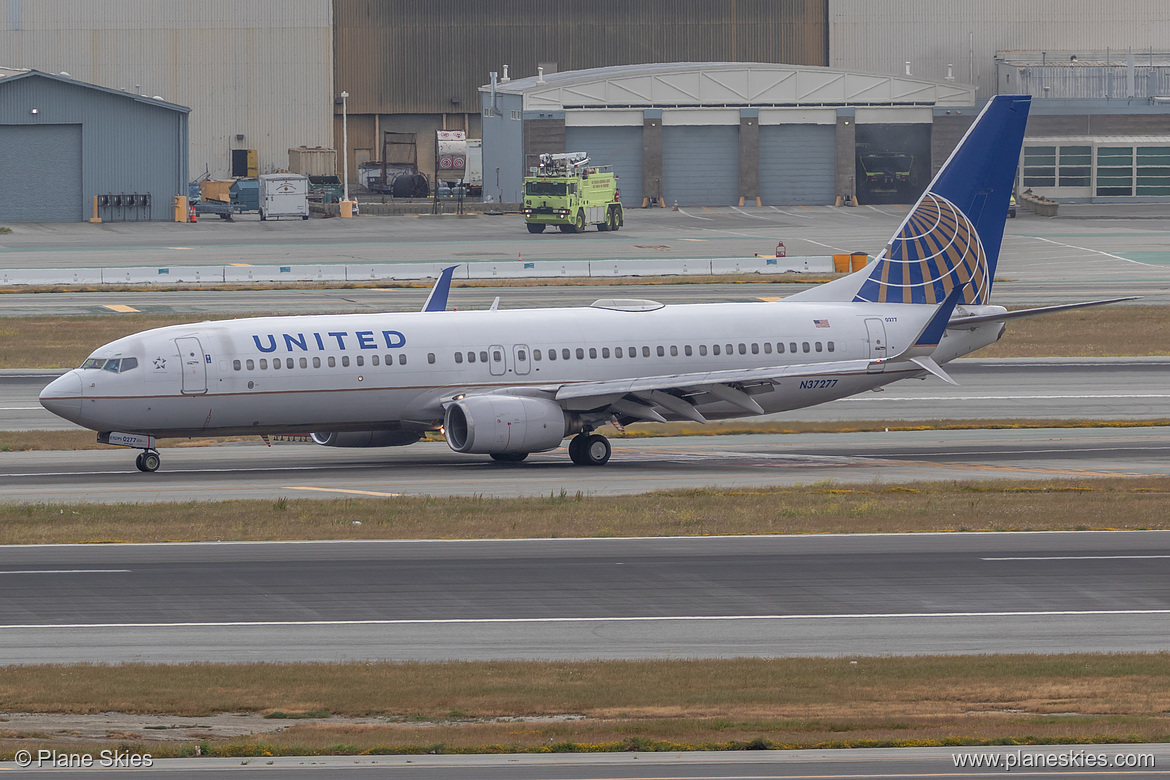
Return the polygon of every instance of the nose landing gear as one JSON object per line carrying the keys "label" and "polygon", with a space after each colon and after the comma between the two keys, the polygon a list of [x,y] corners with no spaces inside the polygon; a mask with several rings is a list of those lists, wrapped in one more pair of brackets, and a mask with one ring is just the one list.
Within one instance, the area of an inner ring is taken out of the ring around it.
{"label": "nose landing gear", "polygon": [[143,472],[152,473],[158,470],[161,464],[161,458],[158,452],[154,450],[146,450],[137,455],[135,462],[137,469]]}
{"label": "nose landing gear", "polygon": [[574,437],[569,443],[569,455],[574,464],[586,466],[599,466],[607,463],[611,455],[611,447],[606,437],[595,433],[583,433]]}

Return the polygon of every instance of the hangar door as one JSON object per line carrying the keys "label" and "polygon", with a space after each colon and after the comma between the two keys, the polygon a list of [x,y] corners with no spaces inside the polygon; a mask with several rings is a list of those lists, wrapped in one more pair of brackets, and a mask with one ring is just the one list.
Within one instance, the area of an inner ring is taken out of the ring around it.
{"label": "hangar door", "polygon": [[77,222],[84,218],[81,191],[82,162],[81,153],[81,125],[0,125],[0,222]]}
{"label": "hangar door", "polygon": [[833,203],[835,198],[835,125],[766,125],[759,128],[759,160],[760,194],[762,202],[767,205],[820,205]]}
{"label": "hangar door", "polygon": [[730,126],[663,126],[663,196],[667,205],[694,205],[729,206],[738,204],[738,125]]}
{"label": "hangar door", "polygon": [[642,126],[618,126],[614,127],[568,126],[566,130],[566,152],[582,151],[587,153],[594,164],[611,166],[618,177],[618,187],[623,201],[632,207],[639,206],[642,200]]}

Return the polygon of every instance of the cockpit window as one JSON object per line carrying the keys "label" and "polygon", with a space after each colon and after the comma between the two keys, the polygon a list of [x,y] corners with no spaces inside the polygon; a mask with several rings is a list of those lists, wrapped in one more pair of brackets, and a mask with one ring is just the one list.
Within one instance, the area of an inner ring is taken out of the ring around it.
{"label": "cockpit window", "polygon": [[83,362],[80,369],[102,369],[114,373],[123,373],[137,368],[138,364],[138,360],[133,357],[126,357],[124,358],[89,358]]}

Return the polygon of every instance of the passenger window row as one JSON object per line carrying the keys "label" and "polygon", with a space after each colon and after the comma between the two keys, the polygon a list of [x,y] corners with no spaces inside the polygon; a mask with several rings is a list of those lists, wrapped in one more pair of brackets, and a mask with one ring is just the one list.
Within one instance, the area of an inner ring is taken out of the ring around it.
{"label": "passenger window row", "polygon": [[[271,358],[271,370],[302,368],[307,369],[311,363],[313,368],[320,368],[324,365],[329,368],[341,367],[346,368],[351,367],[351,357],[343,354],[339,359],[335,356],[328,356],[323,363],[321,356],[293,358]],[[245,370],[249,371],[260,370],[269,370],[270,364],[268,358],[258,358],[258,365],[255,359],[233,360],[233,371]],[[384,365],[388,367],[394,365],[395,356],[387,353],[383,358],[377,354],[370,356],[370,365],[375,366]],[[360,367],[365,366],[365,355],[358,355],[353,358],[353,365]],[[407,354],[399,353],[396,361],[400,365],[407,365]],[[428,353],[428,362],[435,363],[435,357],[433,353]]]}
{"label": "passenger window row", "polygon": [[[746,342],[709,345],[703,344],[697,345],[698,356],[719,355],[774,354],[809,352],[836,352],[836,342],[805,342],[776,342],[774,348],[772,342]],[[664,357],[668,354],[674,358],[680,355],[680,347],[676,345],[664,346],[632,345],[627,347],[619,346],[612,348],[588,348],[587,352],[590,359],[608,359],[637,358]],[[546,350],[532,349],[532,356],[535,361],[546,359],[550,361],[575,359],[585,360],[586,349],[551,348]],[[696,354],[696,349],[691,345],[682,345],[681,354],[689,358]]]}
{"label": "passenger window row", "polygon": [[[587,353],[590,360],[609,359],[664,357],[668,355],[692,357],[696,354],[701,357],[727,355],[805,353],[836,352],[836,343],[832,341],[792,342],[746,342],[708,345],[700,344],[697,349],[690,345],[658,345],[653,348],[647,345],[622,347],[559,348],[532,349],[533,361],[584,360]],[[505,357],[500,349],[454,352],[454,362],[459,365],[492,362],[501,363]],[[311,359],[312,368],[321,368],[323,364],[320,356],[309,358],[271,358],[271,370],[308,368]],[[235,359],[232,366],[235,371],[257,371],[257,361]],[[324,364],[329,368],[336,368],[339,362],[336,356],[327,356]],[[137,366],[137,361],[133,358],[124,358],[122,370]],[[258,358],[258,370],[269,370],[269,358]],[[340,366],[346,368],[351,366],[351,356],[341,355]],[[365,356],[358,355],[353,358],[354,365],[361,367],[365,365]],[[372,355],[369,363],[378,367],[383,361],[379,355]],[[383,363],[388,366],[394,365],[394,355],[386,354]],[[400,353],[397,359],[399,365],[407,365],[407,355]],[[436,363],[435,353],[427,353],[428,364]],[[528,359],[522,349],[516,356],[521,361]],[[101,368],[101,365],[88,365],[91,360],[83,364],[82,368]],[[132,366],[126,366],[127,361],[133,361]]]}

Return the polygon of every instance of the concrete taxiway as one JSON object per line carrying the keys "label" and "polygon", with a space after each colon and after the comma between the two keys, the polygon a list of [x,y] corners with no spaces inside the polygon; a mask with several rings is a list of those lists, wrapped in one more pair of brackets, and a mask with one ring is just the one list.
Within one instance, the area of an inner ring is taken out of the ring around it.
{"label": "concrete taxiway", "polygon": [[1020,533],[469,541],[246,543],[0,547],[0,654],[8,663],[105,662],[559,659],[1056,652],[1166,651],[1170,647],[1170,532]]}

